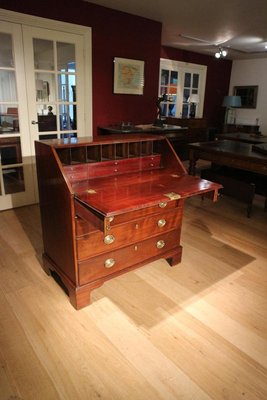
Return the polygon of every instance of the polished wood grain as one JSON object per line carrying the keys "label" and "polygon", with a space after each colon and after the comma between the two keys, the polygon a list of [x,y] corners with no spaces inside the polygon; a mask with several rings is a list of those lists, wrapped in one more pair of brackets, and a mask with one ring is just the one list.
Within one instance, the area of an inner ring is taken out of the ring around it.
{"label": "polished wood grain", "polygon": [[[78,182],[72,185],[76,197],[86,204],[108,216],[119,215],[123,212],[129,212],[152,205],[157,205],[161,202],[171,201],[166,194],[174,192],[184,199],[196,195],[211,192],[216,199],[218,190],[221,186],[213,182],[201,180],[197,177],[182,173],[176,169],[161,168],[151,171],[143,171],[139,173],[127,173],[117,176],[109,176],[104,178]],[[93,193],[87,191],[93,189]]]}
{"label": "polished wood grain", "polygon": [[253,219],[246,219],[243,208],[234,200],[222,196],[216,204],[196,197],[186,201],[182,232],[183,258],[179,266],[171,269],[165,260],[161,259],[109,281],[92,293],[93,304],[79,311],[74,310],[64,292],[52,278],[47,276],[41,268],[42,240],[40,219],[38,205],[0,212],[0,400],[83,400],[87,399],[120,400],[164,400],[168,399],[203,400],[267,400],[267,213],[263,212],[263,198],[256,197]]}

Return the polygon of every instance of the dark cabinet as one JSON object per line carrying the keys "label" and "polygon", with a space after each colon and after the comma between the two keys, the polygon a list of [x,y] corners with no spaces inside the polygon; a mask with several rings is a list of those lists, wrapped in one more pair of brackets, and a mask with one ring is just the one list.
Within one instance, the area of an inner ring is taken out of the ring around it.
{"label": "dark cabinet", "polygon": [[57,126],[56,115],[38,115],[38,120],[39,132],[55,131],[57,130]]}
{"label": "dark cabinet", "polygon": [[237,124],[228,124],[223,126],[223,133],[234,133],[238,132],[245,133],[260,133],[259,129],[260,127],[259,125],[255,125]]}

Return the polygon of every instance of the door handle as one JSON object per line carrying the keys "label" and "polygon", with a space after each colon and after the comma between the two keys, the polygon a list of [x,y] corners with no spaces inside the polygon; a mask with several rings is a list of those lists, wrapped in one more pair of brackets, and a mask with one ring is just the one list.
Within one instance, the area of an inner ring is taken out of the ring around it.
{"label": "door handle", "polygon": [[34,124],[39,124],[39,122],[33,120],[32,119],[31,124],[36,125]]}

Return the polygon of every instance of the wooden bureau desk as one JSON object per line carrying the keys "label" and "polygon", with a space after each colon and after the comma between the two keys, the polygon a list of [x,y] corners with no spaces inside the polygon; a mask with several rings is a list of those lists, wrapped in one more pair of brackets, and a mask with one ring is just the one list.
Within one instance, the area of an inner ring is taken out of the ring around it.
{"label": "wooden bureau desk", "polygon": [[102,136],[95,140],[88,138],[64,140],[48,140],[35,142],[41,216],[44,248],[43,259],[43,268],[48,273],[55,271],[67,288],[72,305],[78,309],[89,304],[91,291],[109,279],[159,258],[165,258],[171,266],[181,261],[182,250],[180,239],[184,202],[187,197],[200,194],[211,194],[215,201],[221,185],[189,176],[167,139],[163,136],[133,134],[135,135]]}

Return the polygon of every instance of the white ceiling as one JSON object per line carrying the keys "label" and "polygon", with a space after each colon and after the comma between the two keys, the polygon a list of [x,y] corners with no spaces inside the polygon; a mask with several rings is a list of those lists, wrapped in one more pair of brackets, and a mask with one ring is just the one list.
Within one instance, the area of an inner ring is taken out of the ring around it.
{"label": "white ceiling", "polygon": [[173,47],[210,55],[214,54],[221,44],[228,52],[227,59],[239,59],[267,57],[267,49],[264,48],[267,44],[267,0],[224,0],[220,1],[216,0],[87,0],[90,2],[99,5],[162,22],[162,45]]}

